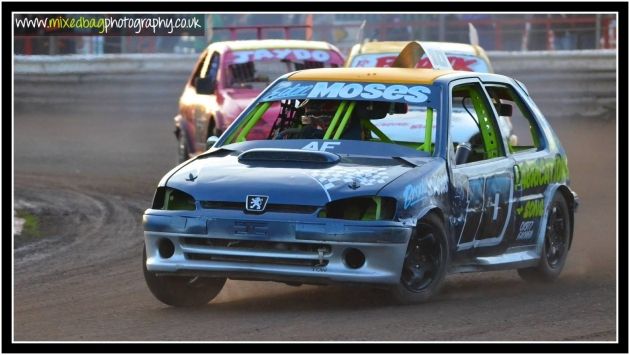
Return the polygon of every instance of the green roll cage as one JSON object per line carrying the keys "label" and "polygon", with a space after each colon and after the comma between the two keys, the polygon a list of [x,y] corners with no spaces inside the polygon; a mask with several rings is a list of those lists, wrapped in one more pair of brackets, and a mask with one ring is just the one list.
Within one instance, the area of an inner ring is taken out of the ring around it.
{"label": "green roll cage", "polygon": [[[425,130],[425,135],[423,144],[404,142],[393,141],[369,120],[361,120],[362,128],[366,129],[378,137],[378,140],[387,143],[392,143],[406,145],[425,152],[432,154],[434,149],[434,144],[432,141],[433,121],[434,111],[432,107],[427,107],[427,111],[425,123],[425,127],[431,127]],[[331,122],[324,135],[323,140],[339,140],[347,126],[356,105],[356,101],[343,100],[340,104],[332,118]],[[255,108],[251,110],[247,116],[227,139],[225,144],[244,142],[251,129],[257,124],[271,105],[271,102],[261,102]]]}

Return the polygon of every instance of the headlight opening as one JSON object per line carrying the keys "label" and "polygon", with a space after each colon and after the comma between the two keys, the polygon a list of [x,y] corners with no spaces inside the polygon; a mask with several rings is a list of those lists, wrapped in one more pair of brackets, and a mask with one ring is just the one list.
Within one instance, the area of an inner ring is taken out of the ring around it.
{"label": "headlight opening", "polygon": [[329,203],[319,212],[318,217],[323,218],[328,218],[350,220],[374,221],[379,220],[393,220],[396,208],[396,202],[395,198],[375,196],[367,196],[363,197],[355,197],[333,201]]}
{"label": "headlight opening", "polygon": [[153,209],[174,210],[196,210],[195,200],[192,196],[180,190],[167,187],[158,187],[155,194],[152,207]]}

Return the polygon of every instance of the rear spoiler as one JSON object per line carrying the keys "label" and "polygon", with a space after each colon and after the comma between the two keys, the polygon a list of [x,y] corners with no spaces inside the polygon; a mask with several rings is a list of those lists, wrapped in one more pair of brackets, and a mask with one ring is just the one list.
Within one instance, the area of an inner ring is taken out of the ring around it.
{"label": "rear spoiler", "polygon": [[437,47],[424,42],[416,41],[412,41],[407,44],[400,53],[391,67],[406,68],[415,68],[416,63],[421,59],[425,53],[433,69],[442,70],[452,70],[452,67],[445,53]]}
{"label": "rear spoiler", "polygon": [[471,45],[475,46],[479,46],[479,40],[478,33],[476,29],[473,24],[469,22],[468,24],[469,28],[469,41]]}

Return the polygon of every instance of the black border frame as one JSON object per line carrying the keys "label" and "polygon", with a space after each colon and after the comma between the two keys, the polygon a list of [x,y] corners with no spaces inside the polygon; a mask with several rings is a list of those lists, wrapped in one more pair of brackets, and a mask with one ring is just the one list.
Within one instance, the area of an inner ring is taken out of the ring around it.
{"label": "black border frame", "polygon": [[628,2],[581,2],[578,10],[574,10],[576,4],[571,2],[344,2],[248,2],[159,2],[155,3],[107,2],[3,2],[1,7],[2,45],[2,65],[4,77],[2,84],[2,136],[3,140],[2,161],[3,222],[2,254],[2,280],[4,291],[1,295],[2,301],[2,352],[54,352],[72,353],[95,352],[149,352],[154,353],[177,352],[209,352],[213,350],[227,353],[238,352],[302,352],[399,353],[422,352],[470,352],[496,353],[501,352],[534,353],[538,352],[583,353],[628,353],[628,347],[628,239],[628,220],[620,214],[627,209],[627,186],[624,182],[628,180],[627,150],[619,150],[618,181],[619,193],[618,271],[619,323],[617,343],[427,343],[420,344],[396,343],[230,343],[231,347],[209,348],[207,344],[175,343],[56,343],[48,342],[26,343],[14,343],[12,337],[13,318],[12,291],[11,239],[7,236],[12,235],[11,216],[12,205],[9,196],[13,193],[11,160],[13,155],[12,122],[12,82],[8,78],[13,71],[12,54],[12,12],[45,11],[59,13],[70,11],[94,12],[147,11],[150,5],[153,13],[184,11],[225,12],[237,12],[246,9],[250,12],[270,11],[278,12],[306,11],[315,13],[323,11],[344,12],[377,12],[400,11],[445,12],[552,12],[618,12],[618,90],[619,146],[628,147],[628,101],[622,99],[628,97]]}

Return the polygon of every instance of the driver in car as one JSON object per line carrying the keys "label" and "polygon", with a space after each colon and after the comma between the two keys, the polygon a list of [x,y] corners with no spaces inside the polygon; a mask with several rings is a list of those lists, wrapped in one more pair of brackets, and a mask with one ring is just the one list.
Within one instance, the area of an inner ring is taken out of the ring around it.
{"label": "driver in car", "polygon": [[338,103],[337,101],[325,100],[310,100],[306,99],[298,106],[298,110],[303,109],[304,111],[300,118],[301,127],[290,128],[278,133],[275,139],[322,139],[331,121],[333,116],[337,109]]}

